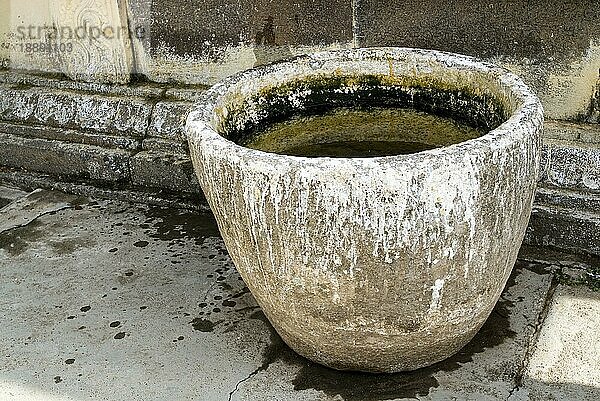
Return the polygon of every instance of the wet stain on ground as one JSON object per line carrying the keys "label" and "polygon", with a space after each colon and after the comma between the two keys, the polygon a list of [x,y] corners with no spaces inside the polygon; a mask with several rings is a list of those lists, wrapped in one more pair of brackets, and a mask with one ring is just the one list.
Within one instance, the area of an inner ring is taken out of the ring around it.
{"label": "wet stain on ground", "polygon": [[12,202],[12,199],[0,197],[0,209],[9,204]]}
{"label": "wet stain on ground", "polygon": [[44,237],[47,233],[40,228],[44,225],[40,222],[35,220],[25,226],[12,229],[0,234],[0,249],[3,249],[10,256],[19,256],[29,248],[30,244]]}
{"label": "wet stain on ground", "polygon": [[[434,365],[414,371],[390,374],[376,374],[357,372],[349,372],[334,370],[310,361],[298,355],[287,346],[275,331],[262,311],[255,311],[250,318],[264,321],[271,332],[271,342],[263,354],[263,362],[256,372],[267,369],[269,365],[277,361],[283,361],[288,365],[301,366],[293,381],[294,389],[298,391],[312,389],[322,392],[331,398],[340,397],[345,401],[361,401],[367,399],[373,401],[382,401],[400,398],[416,398],[428,395],[431,389],[440,386],[434,375],[441,371],[449,372],[457,369],[467,362],[472,362],[474,355],[502,344],[506,339],[514,337],[516,333],[510,329],[509,317],[513,302],[505,299],[500,299],[487,321],[473,339],[455,355]],[[506,288],[514,285],[514,274],[509,281]]]}
{"label": "wet stain on ground", "polygon": [[75,238],[70,238],[59,241],[54,241],[50,242],[50,244],[57,255],[62,256],[72,254],[76,251],[82,248],[86,248],[94,245],[95,243],[87,239]]}
{"label": "wet stain on ground", "polygon": [[194,240],[196,244],[200,244],[208,237],[221,237],[217,225],[213,215],[210,213],[201,213],[170,208],[157,207],[153,207],[148,210],[143,211],[148,219],[142,224],[152,224],[154,229],[149,229],[147,234],[152,238],[168,241],[184,238],[189,238]]}
{"label": "wet stain on ground", "polygon": [[195,318],[189,323],[191,323],[194,329],[195,330],[203,332],[212,332],[214,329],[215,325],[216,324],[211,321],[207,319],[201,318]]}

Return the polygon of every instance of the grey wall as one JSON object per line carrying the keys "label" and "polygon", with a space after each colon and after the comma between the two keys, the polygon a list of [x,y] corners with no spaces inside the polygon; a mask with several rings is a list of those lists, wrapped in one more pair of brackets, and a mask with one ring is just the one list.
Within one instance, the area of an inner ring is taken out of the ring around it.
{"label": "grey wall", "polygon": [[593,110],[592,100],[599,77],[600,61],[600,2],[596,0],[537,0],[533,1],[497,0],[468,1],[464,0],[391,0],[387,1],[369,0],[300,0],[292,1],[242,0],[130,0],[129,19],[132,30],[145,33],[141,39],[136,39],[136,71],[154,81],[210,84],[234,72],[297,54],[331,48],[359,46],[400,46],[429,48],[472,55],[501,64],[520,74],[540,94],[549,118],[598,121],[597,110]]}

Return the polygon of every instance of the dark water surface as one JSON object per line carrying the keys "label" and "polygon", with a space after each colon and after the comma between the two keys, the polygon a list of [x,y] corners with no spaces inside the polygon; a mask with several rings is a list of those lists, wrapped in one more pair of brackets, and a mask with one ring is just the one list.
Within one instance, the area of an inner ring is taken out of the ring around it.
{"label": "dark water surface", "polygon": [[410,154],[458,143],[481,136],[483,132],[449,118],[441,117],[411,109],[374,108],[366,109],[355,109],[341,108],[322,115],[303,117],[294,117],[286,121],[274,124],[268,128],[254,135],[245,146],[255,149],[273,153],[309,157],[371,157]]}

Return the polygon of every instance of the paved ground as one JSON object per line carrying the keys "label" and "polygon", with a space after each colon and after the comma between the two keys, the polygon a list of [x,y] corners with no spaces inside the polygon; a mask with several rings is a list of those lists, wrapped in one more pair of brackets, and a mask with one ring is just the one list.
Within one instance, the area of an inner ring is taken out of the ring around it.
{"label": "paved ground", "polygon": [[409,399],[456,400],[600,400],[600,294],[583,287],[562,285],[564,274],[535,258],[519,261],[499,303],[480,333],[457,355],[441,363],[412,373],[381,375],[339,372],[316,365],[291,352],[274,332],[231,263],[211,215],[114,201],[95,200],[49,191],[23,192],[0,187],[0,400],[320,400],[371,401]]}

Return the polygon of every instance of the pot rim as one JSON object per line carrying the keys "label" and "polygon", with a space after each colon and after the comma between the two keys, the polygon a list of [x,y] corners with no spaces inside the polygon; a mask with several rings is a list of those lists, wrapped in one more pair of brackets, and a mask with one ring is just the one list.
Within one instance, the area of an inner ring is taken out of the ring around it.
{"label": "pot rim", "polygon": [[[332,161],[358,163],[369,161],[389,162],[426,157],[459,153],[463,154],[502,149],[516,142],[525,135],[531,135],[539,132],[543,123],[543,107],[539,99],[520,77],[504,68],[471,56],[435,50],[401,47],[372,47],[337,50],[328,50],[294,57],[236,73],[220,81],[201,94],[187,116],[185,130],[190,147],[209,145],[236,157],[260,157],[274,164],[285,163],[315,163]],[[514,96],[519,104],[502,124],[479,137],[441,147],[409,154],[367,157],[307,157],[273,153],[245,147],[222,135],[213,127],[212,122],[218,102],[235,85],[253,80],[298,63],[318,63],[334,61],[370,60],[401,61],[411,56],[423,61],[435,60],[449,70],[466,71],[474,71],[492,76],[498,87]]]}

